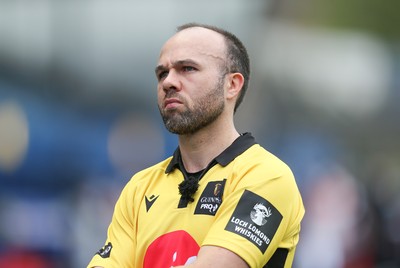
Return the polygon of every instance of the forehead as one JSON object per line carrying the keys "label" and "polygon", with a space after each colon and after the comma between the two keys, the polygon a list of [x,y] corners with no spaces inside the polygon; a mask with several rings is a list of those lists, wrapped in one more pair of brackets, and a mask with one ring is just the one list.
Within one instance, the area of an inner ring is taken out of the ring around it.
{"label": "forehead", "polygon": [[218,33],[208,29],[199,27],[193,27],[180,31],[170,38],[164,45],[161,50],[159,61],[159,64],[167,64],[170,62],[178,61],[184,59],[191,59],[200,62],[204,60],[225,60],[226,56],[226,47],[224,37]]}

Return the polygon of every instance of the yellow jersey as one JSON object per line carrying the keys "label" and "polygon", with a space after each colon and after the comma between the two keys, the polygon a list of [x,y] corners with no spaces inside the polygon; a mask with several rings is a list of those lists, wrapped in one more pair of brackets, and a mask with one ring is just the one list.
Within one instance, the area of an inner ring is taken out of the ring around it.
{"label": "yellow jersey", "polygon": [[291,267],[299,238],[300,224],[305,211],[300,193],[290,168],[283,162],[258,144],[250,133],[244,133],[232,145],[213,160],[200,177],[199,186],[193,197],[193,202],[183,201],[177,187],[185,178],[186,173],[181,162],[179,148],[175,151],[174,155],[163,161],[134,175],[124,188],[116,204],[105,245],[92,259],[88,267],[101,266],[107,268],[169,268],[173,266],[184,265],[194,261],[201,246],[208,245],[223,247],[235,253],[245,260],[250,267]]}

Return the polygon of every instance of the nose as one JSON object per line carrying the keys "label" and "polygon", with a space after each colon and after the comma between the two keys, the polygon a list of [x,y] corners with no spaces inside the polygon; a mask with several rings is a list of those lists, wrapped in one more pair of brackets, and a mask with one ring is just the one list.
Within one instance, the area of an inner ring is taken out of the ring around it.
{"label": "nose", "polygon": [[172,69],[171,69],[163,80],[162,83],[162,87],[164,91],[174,90],[176,91],[180,90],[180,82],[178,74]]}

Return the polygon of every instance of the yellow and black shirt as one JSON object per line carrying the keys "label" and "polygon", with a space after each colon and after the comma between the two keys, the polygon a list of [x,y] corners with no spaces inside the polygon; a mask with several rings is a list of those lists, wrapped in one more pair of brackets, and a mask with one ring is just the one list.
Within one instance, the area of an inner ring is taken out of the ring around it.
{"label": "yellow and black shirt", "polygon": [[166,268],[191,263],[196,257],[201,245],[212,245],[225,248],[235,253],[245,260],[250,267],[291,267],[299,238],[300,224],[304,214],[302,199],[290,168],[283,162],[256,143],[249,132],[240,137],[229,147],[212,161],[199,177],[199,188],[193,196],[194,202],[189,202],[180,195],[178,185],[188,176],[183,167],[178,147],[173,156],[134,175],[124,188],[116,204],[112,221],[109,227],[106,244],[92,259],[87,267],[100,266],[107,268]]}

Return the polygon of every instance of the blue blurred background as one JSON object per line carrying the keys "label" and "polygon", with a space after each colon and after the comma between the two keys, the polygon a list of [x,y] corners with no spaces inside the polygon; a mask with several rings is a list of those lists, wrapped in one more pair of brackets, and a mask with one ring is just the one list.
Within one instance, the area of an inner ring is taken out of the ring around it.
{"label": "blue blurred background", "polygon": [[400,22],[398,1],[350,0],[323,1],[319,0],[286,0],[156,1],[105,1],[1,0],[0,5],[0,268],[60,268],[85,267],[92,256],[103,244],[115,202],[123,186],[136,171],[151,165],[170,155],[177,145],[176,137],[166,132],[158,114],[156,103],[156,79],[153,71],[158,59],[159,50],[166,39],[173,34],[177,25],[193,21],[221,26],[237,34],[247,45],[252,62],[252,78],[248,94],[236,117],[236,124],[241,132],[250,131],[263,146],[283,159],[292,167],[304,198],[306,213],[294,267],[319,268],[369,267],[400,268],[400,105]]}

